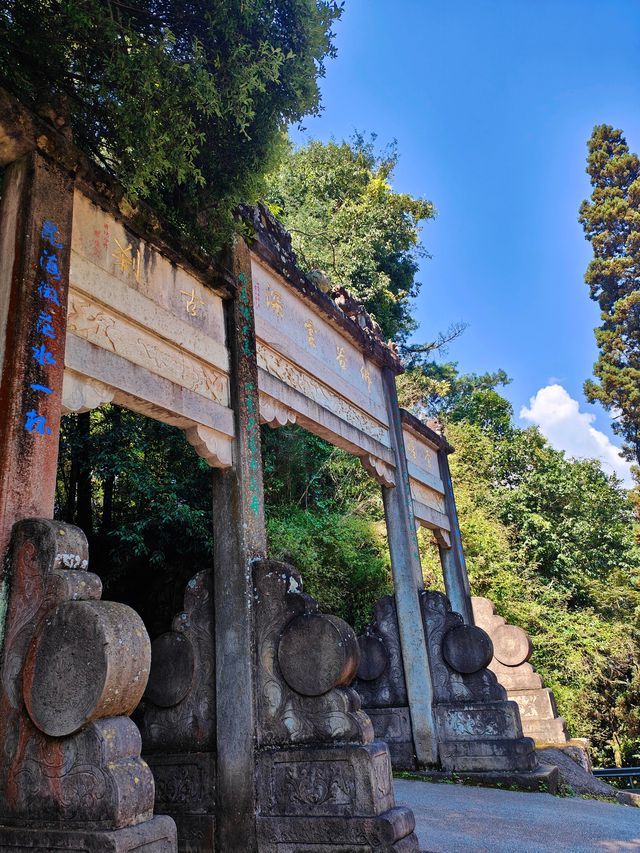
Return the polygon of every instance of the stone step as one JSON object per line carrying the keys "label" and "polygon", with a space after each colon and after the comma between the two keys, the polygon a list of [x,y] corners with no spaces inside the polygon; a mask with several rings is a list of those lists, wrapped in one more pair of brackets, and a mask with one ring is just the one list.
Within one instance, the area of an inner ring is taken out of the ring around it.
{"label": "stone step", "polygon": [[419,771],[412,775],[417,779],[432,782],[454,783],[487,787],[495,787],[509,789],[514,788],[556,794],[559,786],[559,772],[556,766],[541,764],[533,771],[509,771],[461,772],[427,770]]}

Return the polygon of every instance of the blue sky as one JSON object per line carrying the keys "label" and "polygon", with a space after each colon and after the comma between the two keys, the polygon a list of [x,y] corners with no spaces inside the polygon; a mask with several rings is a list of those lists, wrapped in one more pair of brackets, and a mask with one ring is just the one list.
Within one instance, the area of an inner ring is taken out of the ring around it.
{"label": "blue sky", "polygon": [[610,464],[616,453],[595,432],[611,436],[608,413],[586,403],[581,387],[597,355],[592,330],[598,321],[597,308],[589,299],[583,275],[591,253],[576,218],[580,201],[591,193],[585,169],[586,142],[595,123],[607,122],[623,129],[632,150],[640,153],[640,3],[636,0],[468,0],[453,2],[429,0],[347,0],[342,20],[336,26],[339,57],[329,63],[322,85],[324,111],[320,117],[305,120],[305,131],[292,130],[293,140],[343,138],[357,130],[377,133],[380,144],[396,138],[400,154],[394,188],[427,197],[437,206],[438,219],[424,227],[423,242],[433,257],[423,263],[420,274],[422,290],[414,309],[421,326],[417,338],[428,339],[457,319],[470,324],[463,337],[451,345],[447,358],[458,361],[462,370],[476,373],[503,367],[514,380],[507,390],[517,416],[527,406],[530,422],[537,421],[553,443],[576,455],[596,455],[592,448],[601,445]]}

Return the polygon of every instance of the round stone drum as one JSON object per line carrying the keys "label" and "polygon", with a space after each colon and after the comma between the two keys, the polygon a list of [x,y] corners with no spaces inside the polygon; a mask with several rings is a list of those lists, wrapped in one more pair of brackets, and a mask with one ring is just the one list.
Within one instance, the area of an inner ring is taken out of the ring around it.
{"label": "round stone drum", "polygon": [[447,663],[456,671],[465,674],[470,674],[486,667],[493,657],[493,648],[492,641],[484,630],[475,626],[459,625],[450,629],[445,635],[442,642],[442,652]]}
{"label": "round stone drum", "polygon": [[516,626],[505,624],[496,628],[492,633],[495,657],[502,664],[508,666],[518,666],[528,660],[532,653],[532,645],[528,634],[522,629]]}
{"label": "round stone drum", "polygon": [[144,697],[159,707],[171,707],[178,704],[187,694],[192,684],[195,671],[195,658],[192,644],[189,639],[176,632],[167,632],[154,640],[151,646],[151,669],[148,683]]}
{"label": "round stone drum", "polygon": [[70,735],[92,720],[109,716],[129,715],[138,705],[146,687],[150,665],[150,641],[143,622],[135,611],[121,603],[97,601],[69,601],[62,604],[31,646],[25,666],[23,693],[28,712],[35,725],[48,736],[59,737]]}
{"label": "round stone drum", "polygon": [[364,635],[358,638],[358,642],[360,650],[360,663],[357,672],[357,677],[364,681],[373,681],[380,677],[385,671],[389,664],[389,654],[385,645],[381,638],[370,635]]}
{"label": "round stone drum", "polygon": [[278,662],[285,681],[295,692],[308,696],[319,696],[337,686],[347,686],[353,680],[359,664],[359,648],[355,634],[347,623],[332,615],[312,613],[298,616],[289,622],[282,632],[278,648]]}

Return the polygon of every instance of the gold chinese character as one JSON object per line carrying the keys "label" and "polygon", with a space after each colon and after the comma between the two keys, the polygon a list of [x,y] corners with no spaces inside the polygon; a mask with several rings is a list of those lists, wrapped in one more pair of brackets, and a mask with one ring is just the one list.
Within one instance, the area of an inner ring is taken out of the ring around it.
{"label": "gold chinese character", "polygon": [[197,316],[198,312],[198,303],[203,306],[205,303],[196,292],[194,287],[191,292],[185,291],[181,291],[181,295],[189,298],[185,306],[186,312],[192,316]]}
{"label": "gold chinese character", "polygon": [[269,284],[267,287],[267,294],[266,299],[268,308],[274,312],[278,317],[282,317],[284,313],[284,306],[281,293],[272,289]]}
{"label": "gold chinese character", "polygon": [[316,331],[313,323],[311,320],[307,320],[304,324],[307,334],[308,345],[311,347],[316,348]]}
{"label": "gold chinese character", "polygon": [[415,442],[411,440],[411,441],[408,442],[408,448],[409,454],[413,459],[414,461],[417,460],[417,452]]}
{"label": "gold chinese character", "polygon": [[124,248],[116,238],[115,242],[118,247],[118,251],[111,254],[118,262],[121,272],[125,272],[129,270],[133,271],[136,281],[139,282],[140,280],[141,254],[139,248],[133,256],[133,247],[129,244]]}
{"label": "gold chinese character", "polygon": [[345,348],[341,346],[336,346],[336,358],[342,370],[347,370],[347,361],[344,349]]}
{"label": "gold chinese character", "polygon": [[362,366],[360,371],[363,381],[367,384],[369,393],[371,392],[372,381],[371,376],[366,366]]}

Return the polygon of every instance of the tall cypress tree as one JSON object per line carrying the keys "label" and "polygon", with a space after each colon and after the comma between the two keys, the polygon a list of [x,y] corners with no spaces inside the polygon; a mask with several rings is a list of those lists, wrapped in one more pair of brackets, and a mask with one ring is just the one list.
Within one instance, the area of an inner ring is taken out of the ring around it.
{"label": "tall cypress tree", "polygon": [[589,286],[591,298],[600,305],[602,323],[595,331],[600,354],[594,366],[595,380],[585,382],[585,393],[590,401],[598,401],[614,415],[614,431],[624,438],[624,455],[640,464],[640,161],[637,155],[631,153],[622,132],[608,125],[595,126],[588,144],[587,172],[590,176],[593,189],[591,199],[582,203],[579,217],[587,238],[592,244],[594,256],[587,269],[585,280]]}

